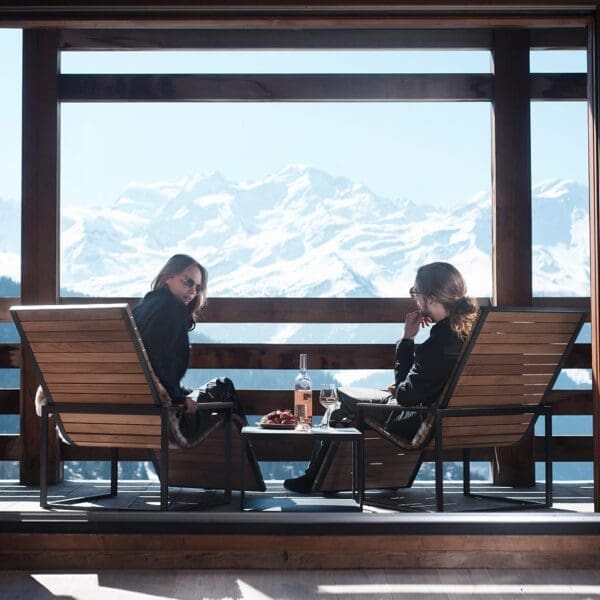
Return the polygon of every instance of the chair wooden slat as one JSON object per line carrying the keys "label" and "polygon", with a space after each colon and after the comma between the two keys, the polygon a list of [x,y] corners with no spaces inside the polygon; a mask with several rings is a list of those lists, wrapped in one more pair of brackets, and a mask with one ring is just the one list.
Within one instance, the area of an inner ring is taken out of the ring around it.
{"label": "chair wooden slat", "polygon": [[[538,322],[529,323],[506,321],[499,321],[491,322],[487,319],[481,330],[482,334],[492,333],[498,331],[509,333],[523,334],[530,333],[540,333],[540,326]],[[559,322],[551,323],[545,322],[543,329],[543,333],[553,334],[556,333],[571,333],[574,325],[570,322]]]}
{"label": "chair wooden slat", "polygon": [[462,373],[463,377],[470,375],[549,375],[553,375],[555,366],[551,365],[488,365],[484,364],[472,365],[470,364],[464,368]]}
{"label": "chair wooden slat", "polygon": [[69,434],[71,437],[77,434],[92,434],[96,435],[111,434],[116,434],[134,437],[149,435],[160,438],[160,423],[156,424],[145,424],[142,428],[136,421],[136,416],[132,416],[130,424],[100,423],[69,423],[62,422],[68,429]]}
{"label": "chair wooden slat", "polygon": [[62,306],[44,308],[30,307],[19,307],[19,318],[22,323],[32,322],[55,321],[91,321],[100,320],[104,321],[109,320],[121,320],[123,314],[124,308],[118,305],[113,308],[93,308],[93,304],[74,308]]}
{"label": "chair wooden slat", "polygon": [[84,331],[53,331],[49,332],[43,331],[39,331],[28,333],[29,341],[34,344],[64,344],[72,342],[88,342],[91,344],[98,342],[106,342],[110,343],[115,342],[124,342],[131,343],[130,333],[122,329],[120,330]]}
{"label": "chair wooden slat", "polygon": [[494,355],[501,354],[513,354],[517,351],[523,354],[536,354],[553,355],[558,357],[562,356],[567,345],[566,343],[546,344],[530,344],[526,343],[518,344],[499,344],[477,344],[475,348],[471,351],[474,354]]}
{"label": "chair wooden slat", "polygon": [[85,424],[92,426],[99,424],[127,424],[133,420],[138,428],[148,426],[160,426],[160,416],[156,415],[137,415],[107,414],[67,413],[61,413],[60,420],[65,424]]}
{"label": "chair wooden slat", "polygon": [[513,348],[513,353],[493,355],[488,353],[484,354],[475,354],[471,353],[469,357],[468,366],[491,365],[550,365],[554,369],[557,363],[557,354],[515,354]]}
{"label": "chair wooden slat", "polygon": [[135,445],[139,443],[147,444],[154,443],[154,447],[160,446],[160,434],[153,435],[151,434],[141,434],[133,437],[130,433],[128,433],[121,435],[115,432],[111,434],[109,433],[100,433],[96,434],[89,432],[85,432],[83,433],[69,433],[70,438],[76,443],[85,442],[94,442],[111,443],[115,444],[124,443]]}
{"label": "chair wooden slat", "polygon": [[468,435],[444,440],[444,448],[448,449],[453,448],[466,448],[477,447],[481,448],[514,445],[522,441],[523,433],[511,435],[510,434],[504,435],[499,434],[486,436],[485,435],[477,436]]}
{"label": "chair wooden slat", "polygon": [[509,396],[520,396],[526,394],[538,394],[542,395],[545,389],[545,385],[541,384],[533,384],[529,385],[523,384],[508,384],[504,385],[457,385],[453,394],[453,398],[464,396],[494,396],[498,397]]}
{"label": "chair wooden slat", "polygon": [[43,372],[49,374],[66,374],[75,373],[104,374],[116,374],[143,375],[144,371],[138,361],[137,363],[117,363],[113,362],[101,363],[75,363],[71,362],[55,363],[42,363],[43,367]]}
{"label": "chair wooden slat", "polygon": [[45,379],[48,384],[77,384],[80,389],[85,389],[90,384],[96,384],[100,383],[109,384],[139,384],[143,386],[147,383],[145,377],[142,373],[136,374],[104,373],[88,373],[82,372],[78,374],[64,373],[50,373],[45,376]]}
{"label": "chair wooden slat", "polygon": [[536,333],[490,332],[488,333],[480,333],[477,339],[477,344],[515,344],[515,349],[519,348],[521,344],[525,344],[529,345],[534,344],[560,344],[565,345],[569,342],[571,335],[568,333]]}
{"label": "chair wooden slat", "polygon": [[527,423],[509,424],[498,425],[500,424],[481,426],[483,425],[470,425],[462,427],[455,426],[453,427],[447,427],[445,423],[442,427],[444,438],[444,444],[448,440],[452,440],[458,437],[476,437],[496,435],[500,429],[503,433],[523,435],[529,426],[532,419]]}
{"label": "chair wooden slat", "polygon": [[576,324],[581,320],[582,313],[576,311],[572,312],[559,312],[553,311],[549,312],[539,311],[498,311],[490,310],[487,315],[487,323],[498,321],[504,322],[508,321],[512,322],[535,323],[569,323]]}
{"label": "chair wooden slat", "polygon": [[59,332],[76,331],[78,332],[91,331],[97,332],[102,331],[120,331],[123,327],[123,323],[122,319],[105,319],[107,320],[85,321],[80,320],[72,321],[28,321],[23,324],[24,330],[29,334],[35,332]]}
{"label": "chair wooden slat", "polygon": [[145,405],[152,404],[152,396],[149,392],[145,394],[132,394],[124,395],[120,393],[114,394],[86,393],[55,392],[51,394],[56,403],[73,404],[133,404],[137,405],[140,404]]}
{"label": "chair wooden slat", "polygon": [[535,374],[511,375],[465,375],[461,376],[459,385],[464,386],[486,386],[511,385],[522,384],[526,385],[531,384],[547,385],[552,377],[552,373],[543,375]]}
{"label": "chair wooden slat", "polygon": [[125,342],[83,342],[71,343],[67,342],[63,343],[58,342],[54,343],[48,343],[40,342],[32,343],[31,347],[34,353],[51,353],[55,355],[77,353],[89,353],[113,355],[119,353],[135,353],[135,347],[131,341]]}
{"label": "chair wooden slat", "polygon": [[139,356],[134,352],[113,352],[109,353],[93,352],[83,352],[61,353],[50,352],[46,353],[36,352],[37,363],[41,366],[56,363],[135,363],[139,364]]}
{"label": "chair wooden slat", "polygon": [[102,395],[121,395],[125,396],[130,394],[139,395],[147,393],[150,396],[150,392],[147,384],[113,384],[109,383],[103,384],[87,384],[83,389],[81,384],[57,383],[49,386],[52,393],[64,393],[79,394],[82,390],[88,393],[92,393]]}
{"label": "chair wooden slat", "polygon": [[512,425],[518,423],[531,423],[532,414],[529,413],[524,414],[508,415],[463,416],[455,417],[444,417],[443,426],[448,428],[470,426],[491,426],[502,427],[506,425]]}
{"label": "chair wooden slat", "polygon": [[482,395],[465,396],[457,395],[453,395],[452,404],[452,408],[462,408],[469,407],[518,406],[539,405],[544,393],[540,393],[524,395],[492,395],[488,396]]}

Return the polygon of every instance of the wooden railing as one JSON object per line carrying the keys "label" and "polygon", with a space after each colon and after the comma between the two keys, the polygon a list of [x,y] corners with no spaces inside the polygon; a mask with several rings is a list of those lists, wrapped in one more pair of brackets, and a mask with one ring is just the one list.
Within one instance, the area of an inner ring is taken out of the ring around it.
{"label": "wooden railing", "polygon": [[[400,324],[413,305],[409,299],[245,299],[211,298],[202,320],[214,323],[380,323]],[[295,369],[299,352],[308,352],[312,369],[393,369],[393,344],[262,344],[196,343],[192,348],[190,369]],[[293,400],[291,390],[257,389],[239,389],[239,395],[247,414],[263,414],[277,408],[291,408]],[[552,391],[549,398],[555,415],[592,415],[592,393],[586,390]],[[555,436],[553,440],[555,461],[592,461],[592,436]],[[302,439],[296,443],[274,449],[268,444],[258,445],[256,449],[259,460],[272,461],[307,460],[312,447]],[[24,430],[20,435],[0,434],[0,460],[19,460],[21,443],[27,443],[28,431]],[[61,445],[60,454],[62,460],[100,460],[109,458],[107,451]],[[0,415],[18,415],[20,411],[20,389],[0,389]],[[576,344],[566,364],[566,368],[591,368],[591,344]],[[0,368],[16,369],[20,368],[20,344],[0,344]],[[536,298],[533,304],[539,306],[568,306],[589,307],[589,298]],[[64,298],[61,303],[100,303],[126,301],[133,305],[140,299],[131,298]],[[20,302],[15,298],[2,298],[0,302],[0,322],[10,321],[9,307]],[[122,453],[123,460],[141,460],[148,458],[144,451],[128,450]],[[316,391],[313,395],[313,413],[319,415],[323,413]],[[490,460],[490,450],[480,450],[473,455],[476,460]],[[543,457],[542,439],[536,439],[535,452],[537,460]],[[446,460],[461,460],[456,452],[448,452]],[[480,298],[480,305],[488,304],[489,300]]]}

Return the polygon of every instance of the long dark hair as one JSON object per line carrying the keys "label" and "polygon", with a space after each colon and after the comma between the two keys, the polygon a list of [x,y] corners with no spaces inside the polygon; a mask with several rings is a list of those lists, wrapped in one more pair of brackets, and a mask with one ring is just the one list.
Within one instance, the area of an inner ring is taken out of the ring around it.
{"label": "long dark hair", "polygon": [[449,313],[450,326],[459,338],[463,340],[467,338],[478,315],[479,309],[477,300],[468,296],[466,283],[460,272],[450,263],[442,262],[435,262],[420,267],[417,272],[415,282],[417,288],[424,296],[432,299],[442,304]]}
{"label": "long dark hair", "polygon": [[198,262],[190,256],[183,254],[177,254],[172,256],[162,268],[152,283],[151,289],[156,290],[166,286],[166,281],[173,276],[181,274],[184,270],[191,266],[195,266],[200,270],[201,276],[201,288],[192,301],[186,305],[186,310],[188,314],[190,322],[190,330],[194,329],[199,314],[205,307],[207,303],[207,290],[208,274],[206,269]]}

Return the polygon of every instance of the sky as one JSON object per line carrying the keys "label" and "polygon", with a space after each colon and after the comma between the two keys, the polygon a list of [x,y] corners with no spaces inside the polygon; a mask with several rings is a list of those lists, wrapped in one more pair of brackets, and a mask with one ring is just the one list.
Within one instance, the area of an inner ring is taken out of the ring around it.
{"label": "sky", "polygon": [[[419,204],[460,204],[491,185],[491,158],[490,107],[488,103],[429,103],[148,103],[64,104],[61,109],[61,198],[63,205],[112,205],[129,182],[179,181],[192,175],[218,171],[232,181],[252,181],[274,173],[291,163],[307,164],[362,183],[384,197],[409,199]],[[62,53],[62,72],[156,72],[230,72],[338,72],[464,72],[490,72],[490,57],[488,52],[461,51],[441,52],[434,51],[248,52],[215,52],[111,53]],[[571,103],[532,103],[532,176],[534,183],[563,177],[587,183],[587,131],[585,102]],[[4,81],[13,82],[0,97],[0,197],[20,199],[20,34],[18,30],[0,30],[0,67]],[[585,71],[585,52],[533,52],[532,71]]]}

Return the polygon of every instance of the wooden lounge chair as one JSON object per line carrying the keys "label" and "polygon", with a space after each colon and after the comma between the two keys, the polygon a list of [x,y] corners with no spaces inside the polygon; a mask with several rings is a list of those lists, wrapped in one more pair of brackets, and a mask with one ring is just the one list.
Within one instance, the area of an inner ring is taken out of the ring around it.
{"label": "wooden lounge chair", "polygon": [[[552,502],[551,423],[551,407],[544,402],[546,395],[552,388],[583,324],[586,312],[574,309],[484,307],[463,349],[453,373],[436,403],[431,408],[416,408],[427,415],[421,427],[411,441],[386,432],[382,423],[391,410],[404,410],[384,405],[359,404],[358,418],[365,437],[366,489],[401,488],[411,486],[423,461],[424,451],[433,451],[435,456],[436,510],[443,511],[443,493],[442,452],[448,449],[462,449],[464,466],[463,493],[471,497],[469,469],[469,449],[517,445],[532,429],[538,415],[545,415],[546,473],[546,495],[544,503],[527,503],[536,507],[550,506]],[[314,491],[333,491],[349,488],[351,459],[347,448],[332,446],[315,481]],[[519,501],[520,508],[526,503]]]}
{"label": "wooden lounge chair", "polygon": [[[201,409],[218,413],[205,433],[184,451],[169,438],[185,446],[186,442],[178,430],[177,409],[171,406],[170,398],[154,374],[129,307],[125,304],[104,305],[19,306],[10,309],[24,345],[30,351],[46,402],[41,411],[41,458],[40,503],[43,507],[60,506],[66,502],[47,503],[47,450],[48,416],[55,416],[59,434],[66,443],[82,446],[111,448],[111,486],[109,494],[69,500],[68,503],[114,496],[117,492],[117,463],[119,448],[137,448],[153,450],[160,481],[160,510],[168,509],[168,484],[225,489],[225,503],[231,498],[232,455],[232,403],[203,403]],[[248,476],[258,489],[265,488],[254,455],[248,458],[251,466]],[[199,477],[203,465],[198,456],[209,462],[208,477]],[[180,452],[187,453],[187,461],[177,463],[171,456]],[[190,467],[190,454],[194,459],[186,481],[181,465]],[[202,448],[191,448],[202,443]],[[169,453],[170,447],[178,452]]]}

